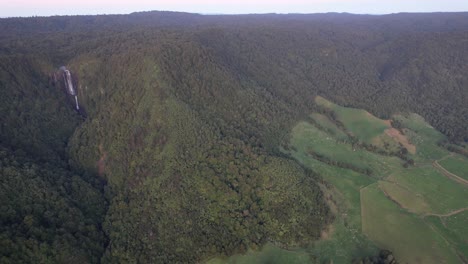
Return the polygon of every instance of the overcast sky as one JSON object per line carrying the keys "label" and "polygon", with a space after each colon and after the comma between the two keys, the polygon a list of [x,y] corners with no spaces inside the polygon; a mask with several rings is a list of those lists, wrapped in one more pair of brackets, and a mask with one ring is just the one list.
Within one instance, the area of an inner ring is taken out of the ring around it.
{"label": "overcast sky", "polygon": [[209,14],[270,13],[311,13],[334,12],[346,12],[364,14],[384,14],[400,12],[407,12],[468,11],[468,0],[235,0],[116,0],[0,0],[0,17],[25,16],[75,15],[90,14],[121,14],[139,11],[161,10],[180,11]]}

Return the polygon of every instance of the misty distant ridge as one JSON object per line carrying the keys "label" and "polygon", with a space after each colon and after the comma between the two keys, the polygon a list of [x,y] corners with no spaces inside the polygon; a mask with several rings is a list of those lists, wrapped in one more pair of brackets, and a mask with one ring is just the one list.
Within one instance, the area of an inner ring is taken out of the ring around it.
{"label": "misty distant ridge", "polygon": [[119,26],[118,30],[128,30],[141,26],[147,26],[156,28],[171,27],[183,27],[192,28],[198,26],[215,25],[219,26],[236,25],[240,26],[255,22],[266,26],[287,23],[302,23],[299,21],[314,21],[340,25],[365,24],[369,23],[376,29],[380,27],[397,27],[404,31],[450,31],[468,28],[468,12],[402,13],[377,15],[344,13],[331,12],[327,13],[303,14],[294,13],[288,14],[267,13],[263,14],[205,14],[165,11],[146,11],[127,14],[85,15],[44,16],[0,18],[0,36],[4,35],[28,33],[28,34],[66,31],[71,32],[87,30],[94,32]]}
{"label": "misty distant ridge", "polygon": [[459,11],[447,12],[443,11],[439,12],[409,12],[401,11],[403,12],[385,13],[371,13],[333,12],[312,12],[308,13],[292,12],[287,12],[283,13],[279,12],[269,12],[236,13],[234,14],[218,12],[193,12],[171,11],[149,10],[151,11],[141,11],[126,13],[111,13],[89,14],[75,14],[77,15],[69,14],[41,15],[21,16],[4,16],[0,17],[0,19],[19,18],[41,18],[64,17],[70,17],[109,16],[122,16],[131,15],[152,14],[156,14],[160,15],[165,14],[173,14],[171,15],[180,14],[192,15],[213,16],[272,16],[270,15],[277,16],[275,15],[281,16],[296,15],[300,16],[317,15],[342,15],[365,16],[376,16],[399,15],[405,14],[410,15],[417,15],[440,14],[467,14],[468,11]]}

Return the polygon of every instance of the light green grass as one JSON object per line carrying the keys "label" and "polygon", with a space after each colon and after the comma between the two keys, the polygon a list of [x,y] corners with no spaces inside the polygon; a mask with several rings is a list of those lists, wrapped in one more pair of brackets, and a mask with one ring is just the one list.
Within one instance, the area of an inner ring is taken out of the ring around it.
{"label": "light green grass", "polygon": [[444,135],[435,129],[428,123],[426,122],[424,118],[417,114],[413,113],[406,115],[394,115],[393,118],[401,122],[404,127],[409,129],[427,138],[432,142],[437,142],[446,138]]}
{"label": "light green grass", "polygon": [[[321,130],[308,122],[300,122],[292,130],[290,142],[291,150],[286,152],[299,162],[319,173],[333,187],[326,196],[331,193],[337,205],[336,219],[333,224],[328,238],[317,242],[313,248],[308,250],[317,258],[318,263],[350,263],[352,259],[375,254],[377,250],[375,243],[381,248],[389,249],[393,251],[400,263],[460,263],[452,247],[458,247],[459,241],[446,239],[442,232],[426,222],[424,216],[430,214],[445,214],[467,206],[468,197],[467,188],[443,176],[432,167],[431,162],[435,159],[440,159],[450,155],[448,151],[436,145],[438,141],[446,138],[431,127],[418,115],[401,116],[401,121],[406,128],[406,134],[417,147],[417,154],[412,156],[419,167],[403,168],[401,160],[395,157],[384,156],[353,146],[346,141],[340,140],[340,132],[345,133],[325,116],[320,114],[312,114],[311,118],[326,130]],[[388,128],[388,124],[362,110],[345,108],[318,97],[317,103],[335,112],[348,131],[362,141],[371,143],[387,150],[396,148],[392,138],[385,138],[384,130]],[[351,170],[329,165],[314,159],[309,153],[311,150],[334,161],[353,165],[360,168],[370,168],[373,172],[373,176],[367,176]],[[363,227],[369,237],[363,235]]]}
{"label": "light green grass", "polygon": [[404,131],[410,142],[415,145],[417,150],[417,154],[416,161],[420,162],[426,160],[437,160],[442,158],[448,155],[449,153],[447,150],[438,146],[437,143],[447,138],[441,133],[428,124],[422,117],[416,114],[410,114],[406,116],[401,115],[397,115],[393,116],[394,119],[400,121],[405,129]]}
{"label": "light green grass", "polygon": [[450,213],[451,211],[466,207],[468,206],[468,188],[444,176],[433,168],[428,166],[429,167],[413,168],[399,171],[392,175],[388,180],[396,182],[400,185],[422,198],[429,207],[430,213],[443,214]]}
{"label": "light green grass", "polygon": [[400,186],[394,183],[386,181],[379,181],[379,188],[383,191],[392,199],[400,204],[404,208],[413,213],[420,214],[430,213],[431,209],[424,199],[421,195],[417,194],[410,190]]}
{"label": "light green grass", "polygon": [[[380,181],[378,186],[387,192],[390,198],[383,195],[382,199],[401,210],[406,222],[416,226],[421,224],[420,216],[436,212],[442,214],[467,206],[468,197],[467,189],[440,174],[430,165],[433,160],[446,157],[450,152],[436,145],[441,140],[445,140],[444,136],[429,125],[419,115],[408,115],[399,119],[406,128],[406,134],[417,147],[417,154],[413,156],[420,168],[403,169],[398,163],[383,159],[376,161],[374,153],[369,154],[364,150],[351,149],[347,144],[340,145],[321,140],[331,135],[317,133],[309,126],[301,124],[293,134],[301,138],[292,143],[300,150],[293,156],[304,164],[310,164],[315,162],[307,162],[307,147],[312,146],[313,151],[339,161],[365,166],[385,175],[391,173],[396,174],[388,179],[395,182]],[[385,148],[385,129],[389,127],[381,120],[376,118],[362,110],[340,107],[322,98],[318,98],[319,104],[333,110],[347,129],[361,140],[365,137],[373,139],[372,144],[388,150],[396,146],[392,142],[388,142]],[[359,178],[350,179],[335,171],[328,174],[319,169],[324,166],[313,164],[314,168],[320,172],[328,182],[332,183],[343,195],[346,206],[353,216],[362,210],[354,204],[361,199],[352,194],[356,189],[350,182]],[[388,243],[390,249],[393,245],[400,254],[421,258],[428,254],[434,259],[440,254],[439,260],[446,259],[453,255],[448,247],[435,255],[430,252],[430,247],[427,243],[420,252],[410,252],[398,247],[401,242],[394,240]],[[414,235],[424,235],[418,233],[428,233],[429,226],[422,228],[416,228]],[[432,240],[442,243],[443,238],[434,233],[430,233]],[[399,230],[396,226],[393,230],[389,229],[387,233],[400,234]],[[362,222],[358,214],[358,220],[352,221],[353,217],[349,217],[350,223]],[[399,208],[395,201],[406,209]],[[381,169],[375,169],[376,164]],[[347,233],[343,231],[338,235]],[[340,241],[346,241],[342,237]]]}
{"label": "light green grass", "polygon": [[432,225],[436,230],[438,232],[454,246],[456,251],[458,255],[466,257],[468,256],[468,210],[463,212],[449,217],[443,217],[431,216],[426,218],[426,222]]}
{"label": "light green grass", "polygon": [[382,150],[386,151],[387,152],[394,153],[400,151],[401,148],[398,142],[394,139],[388,135],[384,133],[372,139],[372,140],[371,144]]}
{"label": "light green grass", "polygon": [[405,134],[408,138],[412,144],[416,145],[416,152],[415,161],[418,163],[424,162],[428,162],[434,160],[438,160],[443,158],[450,154],[449,151],[437,145],[437,140],[426,135],[422,135],[418,133],[411,130],[406,129]]}
{"label": "light green grass", "polygon": [[364,257],[376,254],[378,250],[374,243],[367,239],[362,233],[361,226],[360,189],[376,181],[374,179],[350,170],[334,167],[312,159],[310,159],[304,163],[307,167],[312,168],[322,176],[335,187],[333,191],[333,199],[338,203],[338,212],[332,228],[333,232],[330,238],[325,240],[319,241],[312,250],[314,256],[316,256],[319,263],[350,263],[354,258]]}
{"label": "light green grass", "polygon": [[450,172],[460,177],[468,180],[468,159],[460,155],[455,155],[457,156],[449,157],[438,162],[440,165]]}
{"label": "light green grass", "polygon": [[320,130],[311,124],[305,122],[301,122],[293,128],[291,143],[303,157],[302,160],[308,159],[307,154],[310,150],[333,160],[353,165],[363,169],[370,169],[378,178],[389,173],[397,167],[401,167],[402,162],[398,158],[381,155],[358,148],[353,148],[350,144],[339,142],[331,136]]}
{"label": "light green grass", "polygon": [[[293,132],[292,144],[296,147],[297,151],[289,153],[302,164],[320,174],[323,178],[334,186],[333,192],[333,198],[339,206],[336,220],[332,225],[333,232],[330,239],[319,241],[311,251],[320,263],[350,263],[353,259],[372,255],[376,254],[378,250],[374,243],[370,241],[362,234],[361,225],[360,195],[359,189],[373,183],[376,179],[350,170],[328,165],[312,158],[306,154],[307,148],[311,146],[316,147],[318,142],[304,140],[318,137],[308,134],[301,134],[311,128],[315,132],[323,132],[308,124],[303,122],[304,127],[298,127]],[[332,140],[325,140],[323,147],[337,149],[333,144],[338,144],[345,145]],[[348,155],[353,155],[355,152],[350,153],[350,146],[347,146]],[[319,136],[323,139],[323,135]]]}
{"label": "light green grass", "polygon": [[[324,129],[319,129],[315,125],[305,122],[298,123],[292,130],[288,150],[281,150],[290,155],[303,165],[320,174],[325,181],[334,186],[330,188],[324,188],[325,196],[334,207],[335,219],[331,225],[327,237],[315,243],[311,247],[294,250],[287,250],[268,244],[259,251],[250,251],[242,255],[235,255],[225,259],[218,258],[207,262],[211,264],[224,263],[314,263],[350,263],[353,259],[374,255],[378,252],[378,247],[391,250],[400,263],[461,263],[457,255],[468,258],[468,211],[448,217],[431,216],[431,214],[446,214],[468,206],[468,188],[445,177],[432,167],[431,162],[441,159],[440,164],[453,173],[465,178],[468,167],[467,159],[461,156],[449,157],[450,152],[436,144],[446,137],[425,122],[423,118],[415,114],[394,116],[402,123],[406,135],[411,143],[416,144],[417,152],[410,157],[415,159],[417,167],[403,168],[401,159],[377,154],[358,147],[352,146],[346,133],[325,115],[314,113],[309,116]],[[335,112],[339,121],[343,123],[346,130],[362,141],[388,151],[398,149],[398,143],[384,133],[389,126],[386,122],[373,116],[364,110],[342,107],[317,96],[316,103]],[[330,165],[314,159],[309,153],[311,150],[331,160],[371,170],[373,175],[367,176],[352,170]]]}
{"label": "light green grass", "polygon": [[331,239],[326,240],[322,240],[316,243],[314,248],[310,249],[311,254],[316,257],[318,263],[323,263],[346,264],[351,263],[353,259],[362,258],[375,255],[378,253],[378,247],[361,232],[356,232],[344,224],[343,219],[337,219],[333,224],[334,232]]}
{"label": "light green grass", "polygon": [[326,116],[322,114],[316,113],[314,113],[309,116],[316,122],[328,131],[330,135],[339,140],[343,140],[344,141],[349,140],[349,138],[345,133],[344,131],[337,127],[335,123],[334,123]]}
{"label": "light green grass", "polygon": [[361,193],[363,216],[363,229],[366,234],[381,247],[391,250],[400,263],[460,263],[460,261],[447,244],[445,240],[432,229],[420,218],[404,211],[386,197],[376,183],[366,188],[362,189]]}
{"label": "light green grass", "polygon": [[350,132],[361,141],[368,143],[372,143],[372,139],[379,136],[384,133],[385,129],[391,127],[382,120],[372,115],[365,110],[345,107],[340,106],[332,103],[321,97],[316,97],[316,103],[320,105],[328,108],[332,110],[336,113],[338,118],[344,125],[349,132]]}

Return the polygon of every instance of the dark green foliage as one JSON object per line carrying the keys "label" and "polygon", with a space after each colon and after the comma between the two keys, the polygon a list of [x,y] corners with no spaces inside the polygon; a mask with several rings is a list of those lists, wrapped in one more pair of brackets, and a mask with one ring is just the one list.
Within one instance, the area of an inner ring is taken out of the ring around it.
{"label": "dark green foliage", "polygon": [[[260,135],[254,133],[264,133],[256,124],[252,124],[251,136],[245,137],[245,122],[234,127],[234,122],[243,122],[228,112],[232,104],[223,106],[214,100],[228,104],[228,99],[218,95],[204,110],[198,102],[185,103],[178,98],[179,86],[169,86],[160,78],[161,72],[156,58],[135,59],[132,55],[125,68],[117,65],[96,70],[101,74],[80,82],[90,87],[98,86],[100,75],[105,76],[111,72],[118,74],[107,83],[112,90],[106,90],[102,96],[109,97],[97,104],[98,112],[91,107],[89,112],[95,112],[76,132],[71,142],[70,153],[78,163],[91,168],[102,158],[105,164],[101,174],[106,177],[113,197],[104,227],[110,238],[110,245],[104,258],[105,262],[187,262],[221,254],[227,255],[253,247],[259,247],[269,240],[284,245],[300,245],[319,235],[320,229],[327,219],[327,209],[312,176],[292,161],[271,154],[261,147]],[[195,94],[187,100],[202,100],[202,96]],[[82,75],[88,75],[87,69],[83,69]],[[127,89],[127,84],[139,89]],[[85,96],[84,103],[92,99]],[[189,93],[187,88],[179,91]],[[218,118],[215,107],[219,107]]]}
{"label": "dark green foliage", "polygon": [[92,174],[71,170],[67,164],[67,148],[68,140],[78,125],[80,118],[70,107],[63,92],[49,82],[49,74],[52,68],[46,58],[38,56],[1,56],[0,69],[0,122],[0,263],[74,263],[99,262],[107,241],[101,227],[107,208],[107,204],[102,195],[103,183]]}
{"label": "dark green foliage", "polygon": [[334,160],[311,150],[310,150],[306,153],[309,155],[313,158],[317,160],[332,166],[334,166],[347,169],[369,176],[374,176],[372,171],[368,168],[362,168],[357,166],[350,163],[346,163]]}
{"label": "dark green foliage", "polygon": [[50,85],[49,75],[53,69],[46,58],[32,55],[26,56],[18,55],[14,56],[0,55],[0,113],[0,142],[6,147],[23,150],[38,159],[57,162],[64,156],[68,139],[78,124],[80,118],[70,109],[68,104],[64,104],[65,96],[59,89]]}
{"label": "dark green foliage", "polygon": [[106,203],[98,189],[86,182],[81,177],[53,164],[39,163],[24,157],[16,155],[2,147],[0,151],[0,199],[2,203],[0,207],[0,262],[5,263],[75,263],[98,262],[104,250],[106,239],[100,228],[106,209]]}
{"label": "dark green foliage", "polygon": [[393,255],[394,254],[390,251],[386,250],[381,250],[377,256],[373,256],[362,258],[364,259],[357,259],[353,260],[352,264],[398,264],[398,262]]}

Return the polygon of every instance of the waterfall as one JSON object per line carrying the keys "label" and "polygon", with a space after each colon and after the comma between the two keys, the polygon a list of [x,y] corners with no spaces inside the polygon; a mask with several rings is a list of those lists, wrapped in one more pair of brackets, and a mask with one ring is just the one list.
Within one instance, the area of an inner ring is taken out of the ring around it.
{"label": "waterfall", "polygon": [[77,96],[75,95],[76,109],[77,110],[79,110],[79,106]]}

